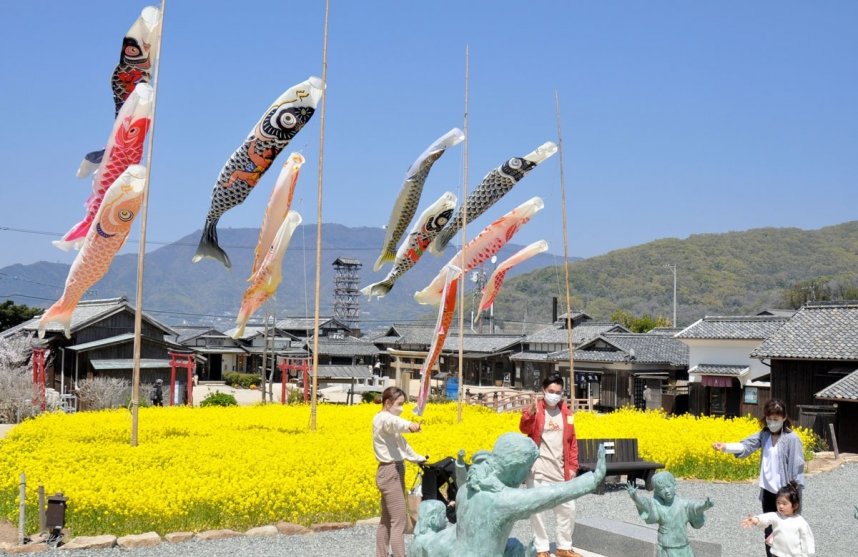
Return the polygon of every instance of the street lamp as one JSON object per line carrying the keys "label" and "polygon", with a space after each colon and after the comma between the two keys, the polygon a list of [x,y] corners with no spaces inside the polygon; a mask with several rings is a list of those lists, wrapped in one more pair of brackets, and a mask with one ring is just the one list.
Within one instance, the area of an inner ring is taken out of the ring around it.
{"label": "street lamp", "polygon": [[676,296],[677,278],[677,268],[676,264],[664,264],[663,266],[666,268],[671,268],[673,272],[673,328],[676,328],[676,322],[677,300]]}

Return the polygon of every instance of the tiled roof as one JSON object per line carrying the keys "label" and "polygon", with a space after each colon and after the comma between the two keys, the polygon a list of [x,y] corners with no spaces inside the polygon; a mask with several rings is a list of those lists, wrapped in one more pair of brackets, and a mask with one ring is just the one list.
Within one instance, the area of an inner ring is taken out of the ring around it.
{"label": "tiled roof", "polygon": [[[319,355],[340,356],[373,356],[379,354],[378,348],[371,342],[353,337],[348,337],[344,339],[329,339],[325,337],[319,337],[318,348]],[[313,345],[312,341],[307,342],[308,347],[311,351]]]}
{"label": "tiled roof", "polygon": [[208,326],[173,326],[172,329],[177,335],[177,342],[181,344],[198,337],[203,336],[228,336],[221,332]]}
{"label": "tiled roof", "polygon": [[656,327],[647,332],[647,334],[656,335],[663,335],[674,336],[678,333],[683,330],[681,327]]}
{"label": "tiled roof", "polygon": [[689,374],[712,375],[733,376],[738,377],[750,370],[749,366],[735,365],[705,364],[698,364],[689,370]]}
{"label": "tiled roof", "polygon": [[848,302],[818,302],[806,305],[751,353],[751,357],[760,358],[827,360],[858,360],[858,301]]}
{"label": "tiled roof", "polygon": [[[135,310],[134,306],[130,305],[125,297],[118,298],[80,301],[72,313],[70,328],[72,334],[85,327],[104,318],[127,309],[133,314]],[[19,331],[25,331],[29,332],[37,330],[41,315],[2,332],[4,337]],[[160,328],[167,333],[174,334],[172,329],[149,316],[143,311],[143,318],[148,322]],[[63,326],[54,322],[49,322],[45,329],[47,333],[63,333]]]}
{"label": "tiled roof", "polygon": [[599,322],[594,322],[590,321],[579,325],[573,328],[573,343],[578,345],[604,333],[629,333],[628,329],[617,323]]}
{"label": "tiled roof", "polygon": [[[99,359],[89,361],[93,368],[98,371],[103,370],[132,369],[134,361],[133,359]],[[164,359],[140,359],[140,369],[170,369],[172,361]]]}
{"label": "tiled roof", "polygon": [[[572,330],[572,339],[573,344],[579,344],[596,336],[605,332],[629,332],[623,326],[612,322],[587,322],[577,325]],[[553,325],[544,328],[524,338],[523,342],[530,343],[568,344],[568,329],[562,328]]]}
{"label": "tiled roof", "polygon": [[[590,320],[593,318],[584,312],[571,311],[571,318],[573,322],[582,319],[586,320]],[[566,322],[570,313],[565,312],[559,315],[558,314],[557,322]]]}
{"label": "tiled roof", "polygon": [[[510,361],[548,361],[548,354],[543,353],[531,352],[518,352],[510,355]],[[565,352],[568,354],[568,351]]]}
{"label": "tiled roof", "polygon": [[[294,317],[278,320],[276,323],[277,328],[288,330],[313,331],[315,317]],[[346,329],[349,328],[344,324],[339,322],[332,317],[319,317],[319,327],[321,328],[332,323]]]}
{"label": "tiled roof", "polygon": [[366,379],[372,376],[372,372],[370,367],[366,365],[319,365],[317,368],[317,379],[347,379],[351,378]]}
{"label": "tiled roof", "polygon": [[[521,335],[516,335],[464,334],[462,341],[463,351],[470,353],[485,353],[489,354],[498,352],[521,339]],[[451,333],[446,338],[443,349],[445,351],[458,351],[460,345],[458,336]]]}
{"label": "tiled roof", "polygon": [[428,346],[431,342],[435,332],[434,326],[409,325],[395,325],[396,332],[400,334],[399,340],[396,344],[399,346],[408,345],[423,345]]}
{"label": "tiled roof", "polygon": [[[680,341],[670,336],[635,333],[606,333],[578,347],[574,352],[575,361],[620,362],[626,361],[631,355],[631,350],[634,350],[634,363],[654,363],[681,366],[688,364],[688,347]],[[551,354],[549,359],[553,361],[567,361],[569,357],[567,349]],[[599,346],[606,343],[616,350],[607,349]]]}
{"label": "tiled roof", "polygon": [[815,397],[821,399],[858,402],[858,369],[848,375],[815,394]]}
{"label": "tiled roof", "polygon": [[[435,327],[418,325],[394,325],[394,330],[402,336],[397,337],[389,336],[375,339],[373,343],[389,345],[393,348],[417,346],[427,350],[435,337]],[[521,341],[524,337],[519,334],[478,334],[467,332],[463,336],[463,351],[470,353],[495,353],[507,348]],[[451,328],[445,340],[443,351],[459,351],[459,337],[458,328]]]}
{"label": "tiled roof", "polygon": [[793,309],[767,309],[760,311],[757,315],[761,316],[766,315],[782,317],[790,318],[798,311]]}
{"label": "tiled roof", "polygon": [[787,322],[788,318],[779,316],[706,316],[683,330],[675,336],[679,339],[701,339],[762,340],[768,338]]}
{"label": "tiled roof", "polygon": [[66,349],[73,350],[80,352],[111,345],[123,343],[134,339],[135,335],[134,333],[126,333],[110,337],[104,338],[89,342],[66,347]]}

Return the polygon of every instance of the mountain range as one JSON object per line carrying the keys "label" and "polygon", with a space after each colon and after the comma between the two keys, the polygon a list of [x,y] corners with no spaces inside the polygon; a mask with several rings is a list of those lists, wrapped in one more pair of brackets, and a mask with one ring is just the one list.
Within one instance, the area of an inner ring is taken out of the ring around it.
{"label": "mountain range", "polygon": [[[692,235],[685,239],[662,239],[570,263],[572,307],[599,319],[606,319],[617,309],[640,315],[662,316],[672,320],[674,276],[672,265],[676,265],[677,326],[688,325],[706,315],[733,315],[754,314],[765,309],[786,308],[785,292],[800,283],[818,279],[843,291],[854,291],[858,283],[858,220],[814,230],[791,228],[761,228],[738,232]],[[550,321],[550,306],[541,301],[556,296],[565,301],[562,267],[547,267],[509,280],[496,303],[495,311],[499,318],[515,316],[526,321]]]}
{"label": "mountain range", "polygon": [[[147,252],[145,259],[143,295],[145,312],[168,324],[211,324],[223,330],[233,327],[250,272],[259,229],[243,228],[237,229],[225,228],[218,231],[220,245],[230,256],[233,268],[227,269],[217,262],[209,259],[191,263],[200,235],[198,231],[169,244]],[[359,288],[383,279],[391,268],[388,264],[378,272],[372,272],[372,266],[379,254],[385,233],[382,228],[360,227],[352,228],[336,224],[323,224],[320,289],[320,315],[333,316],[334,261],[339,258],[356,259],[363,265],[358,271]],[[260,319],[269,312],[279,319],[289,316],[313,315],[315,289],[316,224],[298,226],[283,259],[283,279],[274,300],[268,302],[254,315]],[[424,319],[434,321],[434,308],[417,304],[413,299],[414,292],[425,287],[457,251],[451,245],[441,258],[426,253],[412,269],[400,278],[385,297],[369,301],[363,296],[360,301],[361,328],[365,330],[398,322]],[[40,262],[29,265],[13,265],[0,269],[0,291],[13,301],[31,306],[49,306],[60,296],[70,265]],[[117,255],[106,276],[94,286],[84,299],[120,297],[135,298],[137,275],[137,253]],[[509,277],[556,263],[556,256],[542,253],[512,269]],[[521,249],[522,245],[508,244],[498,252],[499,262]],[[487,265],[486,272],[491,274],[491,265]]]}
{"label": "mountain range", "polygon": [[[684,239],[662,239],[569,263],[573,311],[584,311],[596,319],[606,319],[616,310],[673,318],[673,264],[676,268],[677,325],[686,325],[706,315],[730,315],[755,313],[768,308],[784,307],[784,291],[800,282],[822,277],[835,283],[858,285],[858,220],[815,230],[792,228],[762,228],[739,232],[693,235]],[[144,310],[167,324],[207,324],[223,329],[231,328],[245,288],[259,229],[224,229],[219,232],[221,246],[229,253],[234,266],[229,270],[212,260],[190,263],[200,234],[196,232],[146,254],[144,278]],[[528,323],[550,323],[552,316],[552,297],[560,299],[560,312],[565,311],[565,271],[560,257],[545,252],[512,269],[493,309],[499,325],[509,330],[524,329]],[[390,267],[376,273],[371,270],[383,240],[384,229],[324,224],[322,234],[320,314],[333,315],[334,261],[338,258],[356,259],[363,264],[359,271],[360,287],[384,278]],[[270,312],[277,317],[314,315],[316,225],[302,225],[296,230],[283,262],[284,278],[275,298],[256,313],[259,318]],[[366,331],[396,322],[434,321],[435,309],[415,303],[412,293],[426,286],[456,251],[449,249],[443,258],[426,254],[383,299],[360,300],[360,327]],[[46,307],[60,296],[69,265],[41,262],[28,265],[13,265],[0,269],[0,292],[17,303]],[[109,272],[86,297],[90,298],[125,296],[132,301],[136,292],[137,254],[117,255]],[[523,246],[507,244],[497,256],[500,262]],[[465,300],[469,313],[473,303],[473,296]],[[492,273],[492,264],[485,265],[486,276]]]}

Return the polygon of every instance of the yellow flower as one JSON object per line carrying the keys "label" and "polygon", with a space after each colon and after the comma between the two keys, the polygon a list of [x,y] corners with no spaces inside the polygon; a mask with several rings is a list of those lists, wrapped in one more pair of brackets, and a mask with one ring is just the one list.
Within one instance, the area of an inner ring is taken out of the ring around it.
{"label": "yellow flower", "polygon": [[[130,414],[125,410],[46,414],[15,427],[0,444],[0,518],[16,522],[19,473],[26,472],[29,530],[37,529],[37,485],[44,485],[47,493],[63,492],[68,499],[67,524],[78,534],[128,534],[152,530],[160,532],[222,528],[243,529],[280,520],[306,524],[330,521],[351,521],[379,514],[379,496],[374,480],[376,466],[371,445],[371,419],[381,407],[370,404],[350,406],[318,405],[316,431],[309,431],[309,405],[187,408],[141,408],[137,447],[130,447]],[[712,441],[736,441],[760,429],[756,420],[664,416],[661,412],[622,410],[606,415],[579,412],[576,416],[576,431],[580,438],[637,437],[642,458],[662,462],[679,477],[742,479],[757,477],[759,466],[758,456],[742,460],[711,450]],[[499,434],[518,430],[518,413],[497,413],[478,407],[464,407],[462,423],[458,423],[456,404],[429,405],[422,420],[423,432],[406,436],[415,450],[435,461],[464,449],[469,457],[477,450],[491,448]],[[406,466],[407,487],[415,481],[417,466]],[[811,440],[809,432],[798,430],[807,449]]]}

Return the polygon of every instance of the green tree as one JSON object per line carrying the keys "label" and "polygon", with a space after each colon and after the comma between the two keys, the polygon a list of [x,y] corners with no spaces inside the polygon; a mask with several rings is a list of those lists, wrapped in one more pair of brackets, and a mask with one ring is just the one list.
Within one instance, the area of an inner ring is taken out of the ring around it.
{"label": "green tree", "polygon": [[0,305],[0,332],[15,326],[41,314],[44,310],[41,308],[35,308],[16,304],[11,300],[7,300]]}
{"label": "green tree", "polygon": [[619,323],[631,331],[637,333],[644,333],[658,327],[670,327],[672,322],[663,316],[658,316],[654,317],[649,314],[645,314],[640,317],[637,317],[627,311],[618,309],[611,316],[612,321]]}
{"label": "green tree", "polygon": [[783,302],[788,308],[797,309],[809,302],[832,300],[832,295],[830,285],[831,278],[823,276],[795,283],[784,291],[782,297]]}

